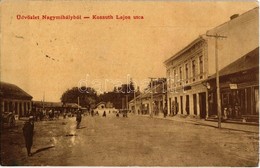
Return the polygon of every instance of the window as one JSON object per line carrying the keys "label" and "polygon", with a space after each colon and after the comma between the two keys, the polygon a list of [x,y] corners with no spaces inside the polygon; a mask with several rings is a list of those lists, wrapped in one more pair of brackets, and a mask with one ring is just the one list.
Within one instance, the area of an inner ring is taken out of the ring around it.
{"label": "window", "polygon": [[196,71],[196,63],[194,59],[192,62],[192,73],[193,81],[195,81]]}
{"label": "window", "polygon": [[199,56],[199,64],[200,74],[204,73],[203,72],[203,56]]}
{"label": "window", "polygon": [[199,69],[200,79],[204,78],[203,77],[203,57],[201,54],[199,57]]}
{"label": "window", "polygon": [[176,78],[177,74],[176,75],[176,70],[175,68],[173,72],[174,78],[174,82],[176,82]]}
{"label": "window", "polygon": [[186,80],[187,78],[186,83],[188,83],[189,73],[188,63],[185,64],[185,68]]}
{"label": "window", "polygon": [[[179,76],[180,82],[182,79],[182,67],[179,67],[179,71],[180,77]],[[181,82],[180,83],[181,86]]]}

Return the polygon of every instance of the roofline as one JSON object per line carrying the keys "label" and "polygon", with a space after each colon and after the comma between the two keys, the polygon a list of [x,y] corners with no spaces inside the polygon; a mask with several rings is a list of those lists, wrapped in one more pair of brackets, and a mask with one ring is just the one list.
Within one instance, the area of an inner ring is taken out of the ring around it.
{"label": "roofline", "polygon": [[33,98],[33,96],[32,96],[21,88],[15,84],[2,81],[0,81],[0,86],[1,84],[2,83],[8,85],[12,85],[16,87],[22,92],[25,94],[26,94],[28,95],[22,97],[30,99],[32,100]]}
{"label": "roofline", "polygon": [[206,35],[207,34],[209,33],[207,32],[214,31],[214,29],[217,29],[230,22],[237,19],[246,14],[256,9],[259,9],[259,7],[255,7],[255,8],[249,10],[241,14],[239,14],[239,16],[233,19],[227,21],[217,26],[216,26],[213,28],[206,31]]}
{"label": "roofline", "polygon": [[205,39],[203,36],[205,35],[203,34],[201,35],[200,35],[195,39],[187,45],[182,49],[169,58],[163,62],[165,65],[182,54],[185,52],[195,44]]}

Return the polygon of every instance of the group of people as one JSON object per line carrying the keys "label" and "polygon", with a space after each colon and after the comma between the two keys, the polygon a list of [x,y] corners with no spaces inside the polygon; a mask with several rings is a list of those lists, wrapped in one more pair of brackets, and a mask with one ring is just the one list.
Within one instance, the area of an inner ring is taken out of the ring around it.
{"label": "group of people", "polygon": [[223,115],[223,119],[234,118],[239,117],[241,115],[240,106],[238,104],[237,102],[233,108],[232,107],[230,104],[228,107],[224,107]]}

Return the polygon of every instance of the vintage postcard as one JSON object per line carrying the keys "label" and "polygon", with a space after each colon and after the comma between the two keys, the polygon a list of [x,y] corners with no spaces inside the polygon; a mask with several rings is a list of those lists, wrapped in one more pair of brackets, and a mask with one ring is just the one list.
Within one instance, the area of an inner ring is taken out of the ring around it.
{"label": "vintage postcard", "polygon": [[0,8],[0,45],[1,145],[1,166],[159,166],[163,167],[198,166],[245,167],[250,166],[257,167],[259,163],[259,5],[257,1],[233,1],[223,0],[215,1],[143,0],[111,0],[107,1],[79,0],[2,0]]}

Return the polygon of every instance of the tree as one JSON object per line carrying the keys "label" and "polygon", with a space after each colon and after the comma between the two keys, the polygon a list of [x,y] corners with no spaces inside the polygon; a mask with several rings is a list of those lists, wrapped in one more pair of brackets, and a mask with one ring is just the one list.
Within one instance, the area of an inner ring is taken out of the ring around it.
{"label": "tree", "polygon": [[62,103],[78,103],[78,96],[79,98],[79,105],[83,107],[90,108],[91,105],[95,104],[98,99],[98,97],[96,91],[92,88],[88,87],[84,87],[78,88],[79,87],[74,87],[70,89],[69,89],[62,94],[61,98],[60,98]]}

